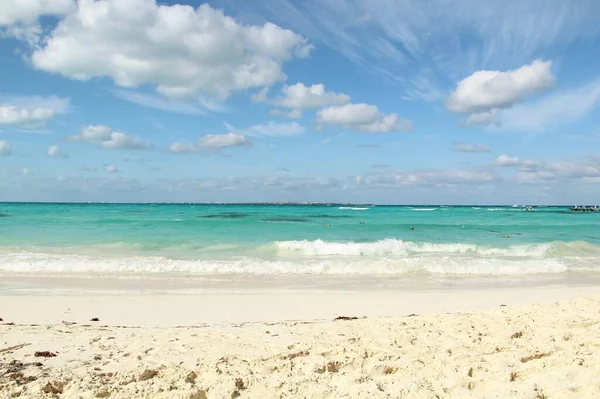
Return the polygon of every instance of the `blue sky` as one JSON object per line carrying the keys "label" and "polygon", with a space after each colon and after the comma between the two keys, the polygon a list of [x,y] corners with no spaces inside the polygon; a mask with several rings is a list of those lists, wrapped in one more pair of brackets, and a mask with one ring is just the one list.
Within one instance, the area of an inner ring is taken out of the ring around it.
{"label": "blue sky", "polygon": [[568,2],[557,0],[484,1],[470,0],[254,0],[182,1],[126,0],[4,0],[0,8],[0,201],[328,201],[382,203],[510,203],[576,204],[600,202],[600,3],[594,0]]}

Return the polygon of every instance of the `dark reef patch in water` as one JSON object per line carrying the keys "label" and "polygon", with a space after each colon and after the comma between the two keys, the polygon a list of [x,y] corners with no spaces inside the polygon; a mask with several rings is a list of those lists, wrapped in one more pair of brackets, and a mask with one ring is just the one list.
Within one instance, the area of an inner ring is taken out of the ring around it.
{"label": "dark reef patch in water", "polygon": [[272,218],[264,219],[264,221],[271,222],[301,222],[305,223],[307,222],[311,222],[311,220],[309,219],[297,218],[293,218],[275,217],[277,218]]}
{"label": "dark reef patch in water", "polygon": [[226,213],[203,215],[199,216],[199,218],[212,219],[239,219],[247,217],[251,215],[252,214],[246,213],[232,212],[228,212]]}
{"label": "dark reef patch in water", "polygon": [[3,218],[12,217],[12,215],[5,213],[0,213],[0,218]]}
{"label": "dark reef patch in water", "polygon": [[339,215],[321,214],[311,214],[306,216],[309,216],[307,217],[324,218],[351,218],[354,216],[348,215]]}

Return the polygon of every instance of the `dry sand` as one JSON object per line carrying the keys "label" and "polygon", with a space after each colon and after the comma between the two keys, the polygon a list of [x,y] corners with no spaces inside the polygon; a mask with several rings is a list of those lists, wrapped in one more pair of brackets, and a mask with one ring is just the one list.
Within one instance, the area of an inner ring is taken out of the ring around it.
{"label": "dry sand", "polygon": [[[15,314],[14,306],[19,306],[20,314],[27,314],[33,297],[0,297],[0,316],[5,319],[0,328],[0,397],[60,398],[272,398],[594,398],[600,395],[600,289],[573,290],[540,290],[536,295],[546,300],[553,296],[562,301],[494,308],[460,313],[407,316],[386,318],[368,316],[353,320],[294,321],[159,327],[135,327],[103,326],[107,321],[87,322],[72,316],[78,324],[62,323],[57,318],[47,325],[29,325],[23,316],[14,320],[18,325],[7,325],[9,313]],[[78,302],[66,296],[45,300],[32,315],[32,320],[41,319],[44,308],[51,317],[64,317],[54,306]],[[414,306],[415,313],[432,309],[437,300],[439,310],[449,305],[430,293],[428,305]],[[118,308],[105,301],[105,314],[131,311],[131,304]],[[165,302],[173,307],[165,295],[145,298],[149,307]],[[381,296],[387,302],[371,303],[371,309],[395,307],[390,297]],[[471,294],[471,302],[491,304],[480,292]],[[177,313],[191,313],[194,308],[181,310],[186,302],[181,297]],[[36,357],[35,352],[48,351],[56,357]],[[314,310],[320,307],[316,298],[310,305]],[[528,298],[532,290],[522,289],[521,294]]]}

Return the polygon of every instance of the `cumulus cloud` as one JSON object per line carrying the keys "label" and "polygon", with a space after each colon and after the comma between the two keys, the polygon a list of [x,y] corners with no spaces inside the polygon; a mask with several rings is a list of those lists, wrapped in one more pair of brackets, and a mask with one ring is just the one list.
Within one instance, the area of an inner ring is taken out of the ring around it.
{"label": "cumulus cloud", "polygon": [[36,24],[40,17],[46,15],[61,15],[66,13],[71,10],[74,4],[74,0],[3,0],[0,4],[0,26],[7,26],[17,24],[25,24],[27,25]]}
{"label": "cumulus cloud", "polygon": [[0,3],[0,34],[11,36],[28,42],[32,45],[36,44],[39,40],[42,30],[38,21],[41,16],[58,16],[63,15],[70,11],[74,6],[74,0],[3,0]]}
{"label": "cumulus cloud", "polygon": [[328,92],[323,84],[315,84],[308,86],[301,82],[291,85],[282,87],[282,95],[274,100],[273,104],[281,107],[294,109],[317,108],[333,105],[342,105],[350,102],[350,96],[344,93]]}
{"label": "cumulus cloud", "polygon": [[142,150],[151,148],[152,144],[148,141],[139,139],[114,130],[109,127],[101,125],[90,125],[83,128],[79,134],[66,137],[67,141],[88,143],[104,149],[137,149]]}
{"label": "cumulus cloud", "polygon": [[456,151],[460,152],[475,153],[487,153],[491,152],[490,148],[487,145],[483,144],[478,144],[474,145],[470,144],[456,144],[455,147]]}
{"label": "cumulus cloud", "polygon": [[54,110],[43,108],[38,108],[28,109],[11,106],[0,106],[0,124],[7,125],[12,125],[24,127],[40,127],[44,125],[53,118],[55,117],[56,113]]}
{"label": "cumulus cloud", "polygon": [[550,89],[555,86],[555,78],[550,69],[552,65],[551,61],[535,60],[531,64],[525,65],[517,69],[506,71],[482,70],[476,72],[459,82],[455,90],[451,94],[446,103],[447,108],[452,112],[463,113],[476,113],[493,109],[508,108],[521,101],[533,94]]}
{"label": "cumulus cloud", "polygon": [[11,146],[5,141],[0,140],[0,156],[8,156],[11,154],[12,150]]}
{"label": "cumulus cloud", "polygon": [[85,80],[95,77],[109,77],[120,87],[133,87],[146,84],[156,86],[156,91],[170,98],[192,98],[201,94],[223,99],[228,97],[232,91],[266,87],[287,79],[282,70],[284,62],[308,56],[312,46],[300,35],[271,23],[260,25],[241,24],[205,3],[195,8],[185,5],[160,5],[154,0],[101,0],[77,2],[77,7],[67,14],[39,47],[35,48],[30,58],[35,68],[74,79]]}
{"label": "cumulus cloud", "polygon": [[269,89],[269,87],[265,87],[260,90],[252,95],[250,100],[254,103],[259,103],[266,102],[267,100],[268,93]]}
{"label": "cumulus cloud", "polygon": [[189,154],[198,152],[203,150],[208,151],[216,150],[233,147],[245,147],[247,148],[252,146],[252,142],[243,134],[229,133],[224,134],[209,134],[197,140],[195,144],[188,144],[176,142],[170,145],[167,150],[169,152],[179,154]]}
{"label": "cumulus cloud", "polygon": [[412,123],[406,119],[399,118],[397,114],[393,113],[387,115],[380,112],[377,106],[361,103],[353,103],[340,106],[329,106],[317,112],[317,122],[323,124],[339,125],[349,129],[372,133],[386,133],[412,130]]}
{"label": "cumulus cloud", "polygon": [[507,167],[518,166],[522,163],[520,159],[517,157],[512,157],[505,154],[502,154],[495,159],[494,164],[494,165],[499,166]]}
{"label": "cumulus cloud", "polygon": [[248,147],[252,146],[252,142],[245,136],[240,134],[230,133],[224,134],[210,134],[203,137],[196,142],[196,146],[199,148],[210,149],[217,149],[231,147]]}
{"label": "cumulus cloud", "polygon": [[68,158],[68,155],[64,153],[64,151],[59,147],[55,145],[51,145],[48,149],[47,151],[47,155],[51,157],[58,158]]}
{"label": "cumulus cloud", "polygon": [[67,112],[70,107],[70,100],[64,99],[53,96],[49,97],[33,96],[8,96],[2,95],[0,98],[0,125],[10,125],[25,128],[36,129],[44,126],[59,114]]}

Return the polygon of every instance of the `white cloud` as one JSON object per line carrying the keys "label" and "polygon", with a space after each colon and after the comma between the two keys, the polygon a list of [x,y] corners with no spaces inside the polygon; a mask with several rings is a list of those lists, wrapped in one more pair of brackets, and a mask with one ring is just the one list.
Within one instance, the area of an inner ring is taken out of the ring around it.
{"label": "white cloud", "polygon": [[104,165],[104,168],[105,172],[110,173],[118,173],[119,171],[114,165],[106,164],[108,165]]}
{"label": "white cloud", "polygon": [[73,0],[3,0],[0,3],[0,26],[5,26],[17,24],[22,24],[29,25],[36,24],[40,17],[46,15],[61,15],[66,13],[71,10],[74,4]]}
{"label": "white cloud", "polygon": [[470,126],[478,125],[485,126],[495,125],[496,126],[500,126],[499,117],[500,113],[498,109],[492,109],[492,110],[475,113],[469,115],[462,123],[463,125]]}
{"label": "white cloud", "polygon": [[193,153],[197,152],[198,149],[194,146],[192,145],[175,142],[168,147],[167,151],[173,153],[186,154]]}
{"label": "white cloud", "polygon": [[490,149],[487,145],[483,144],[478,144],[474,145],[470,144],[456,144],[455,147],[456,151],[460,152],[475,153],[489,153]]}
{"label": "white cloud", "polygon": [[12,106],[0,106],[0,124],[35,128],[36,127],[41,127],[55,117],[56,113],[54,110],[43,108],[35,108],[31,109],[19,108]]}
{"label": "white cloud", "polygon": [[53,96],[49,97],[33,96],[10,96],[2,95],[0,98],[0,125],[11,125],[26,128],[36,129],[45,125],[59,114],[68,112],[70,105],[69,99],[64,99]]}
{"label": "white cloud", "polygon": [[[436,102],[439,97],[438,92],[475,71],[482,69],[510,69],[530,62],[541,54],[561,54],[573,44],[598,39],[600,31],[598,20],[599,5],[597,0],[580,0],[575,8],[571,2],[545,1],[543,8],[538,2],[518,0],[489,1],[473,0],[377,0],[347,0],[341,1],[301,0],[256,0],[250,1],[220,0],[239,15],[261,20],[270,20],[292,29],[308,37],[316,44],[330,47],[367,71],[402,87],[407,93],[415,92],[414,97],[428,97]],[[426,68],[431,68],[431,73],[422,74]],[[462,38],[469,38],[467,46]]]}
{"label": "white cloud", "polygon": [[57,16],[64,15],[74,7],[74,0],[2,0],[0,3],[0,38],[3,36],[10,36],[28,42],[32,47],[38,44],[43,30],[38,21],[41,16]]}
{"label": "white cloud", "polygon": [[390,188],[404,186],[420,186],[418,185],[441,186],[472,185],[492,183],[498,180],[497,176],[490,171],[484,170],[454,169],[456,170],[436,170],[400,171],[375,173],[360,175],[355,178],[355,183],[360,186],[366,186],[380,188]]}
{"label": "white cloud", "polygon": [[298,119],[302,118],[303,113],[302,110],[298,109],[293,109],[289,111],[284,111],[277,109],[272,109],[271,111],[270,109],[270,114],[287,118],[294,119]]}
{"label": "white cloud", "polygon": [[194,145],[177,142],[170,145],[167,150],[169,152],[183,154],[195,153],[201,150],[211,150],[229,147],[249,147],[253,144],[249,137],[284,137],[297,135],[305,132],[305,128],[297,122],[285,123],[279,123],[271,121],[266,123],[251,126],[244,129],[239,129],[225,122],[228,133],[222,134],[210,134],[203,137],[197,141]]}
{"label": "white cloud", "polygon": [[517,157],[512,157],[505,154],[502,154],[495,159],[494,164],[494,165],[499,166],[507,167],[512,166],[517,166],[521,165],[522,161]]}
{"label": "white cloud", "polygon": [[559,92],[534,103],[528,104],[523,104],[516,106],[511,109],[503,111],[500,118],[500,125],[502,130],[513,131],[532,131],[536,132],[549,130],[578,120],[584,117],[597,107],[600,102],[600,80],[596,80],[576,89]]}
{"label": "white cloud", "polygon": [[12,150],[11,146],[5,141],[0,140],[0,156],[8,156],[11,154]]}
{"label": "white cloud", "polygon": [[172,98],[190,98],[200,93],[222,99],[227,98],[232,91],[266,87],[287,79],[282,70],[283,62],[308,56],[311,47],[302,36],[273,24],[255,25],[241,24],[205,3],[196,9],[185,5],[158,5],[155,0],[102,0],[98,1],[79,1],[76,8],[62,19],[40,47],[34,49],[31,58],[35,68],[84,81],[94,77],[109,77],[120,87],[133,87],[145,84],[156,85],[157,92]]}
{"label": "white cloud", "polygon": [[576,181],[595,184],[600,183],[600,157],[594,156],[582,158],[582,159],[545,162],[539,161],[523,161],[519,166],[517,173],[517,180],[522,183],[532,184],[545,183],[555,183],[561,181]]}
{"label": "white cloud", "polygon": [[274,105],[286,108],[296,109],[315,108],[319,108],[332,105],[342,105],[350,102],[350,97],[346,94],[326,91],[324,84],[314,84],[310,86],[306,86],[301,82],[291,85],[282,87],[283,96],[276,98],[273,102]]}
{"label": "white cloud", "polygon": [[260,90],[252,95],[250,100],[254,103],[262,103],[267,101],[268,91],[269,91],[269,87],[265,87]]}
{"label": "white cloud", "polygon": [[318,111],[317,114],[317,123],[339,125],[349,129],[373,133],[385,133],[412,130],[412,124],[409,120],[400,118],[394,113],[386,115],[380,112],[376,106],[362,103],[356,104],[348,104],[341,106],[331,106]]}
{"label": "white cloud", "polygon": [[533,94],[550,89],[555,86],[555,78],[551,71],[551,61],[534,60],[530,65],[524,65],[518,69],[506,71],[482,70],[476,72],[459,82],[455,90],[447,100],[446,105],[449,110],[458,113],[475,113],[497,109],[508,108],[521,101]]}
{"label": "white cloud", "polygon": [[114,130],[109,127],[101,125],[90,125],[83,128],[81,132],[77,135],[68,136],[66,141],[90,143],[104,149],[149,149],[153,145],[148,141],[139,139]]}
{"label": "white cloud", "polygon": [[51,157],[58,158],[68,158],[68,155],[64,153],[64,151],[59,147],[55,145],[51,145],[48,149],[47,151],[47,155]]}
{"label": "white cloud", "polygon": [[224,134],[210,134],[203,137],[196,142],[196,147],[204,149],[217,149],[231,147],[248,147],[252,146],[252,142],[245,136],[240,134],[230,133]]}

